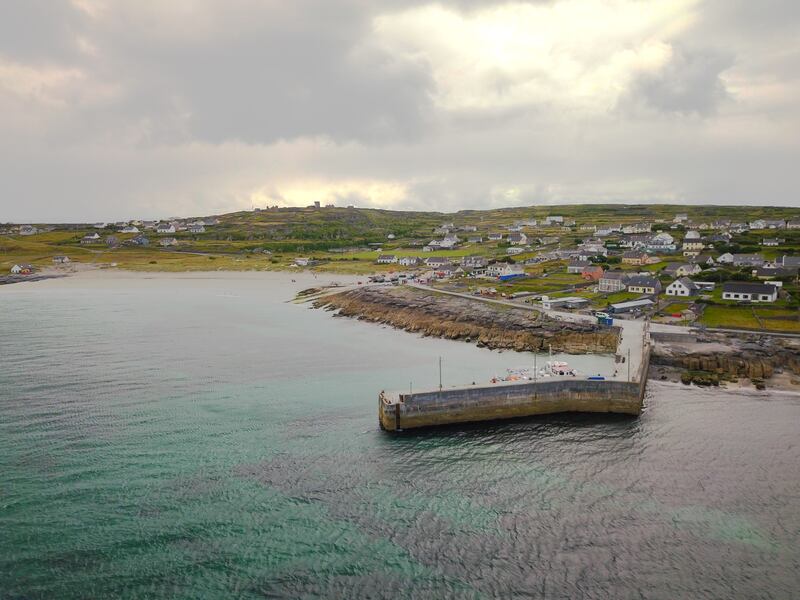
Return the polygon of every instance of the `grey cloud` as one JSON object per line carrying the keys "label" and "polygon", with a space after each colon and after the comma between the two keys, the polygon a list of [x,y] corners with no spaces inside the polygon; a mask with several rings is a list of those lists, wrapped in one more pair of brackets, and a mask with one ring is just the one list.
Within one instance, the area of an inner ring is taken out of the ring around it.
{"label": "grey cloud", "polygon": [[641,102],[650,107],[662,112],[707,115],[715,113],[720,103],[731,98],[720,75],[733,65],[733,58],[726,54],[711,50],[697,51],[687,50],[680,46],[676,46],[671,59],[667,66],[658,72],[642,74],[632,85],[628,95],[623,99],[623,104],[637,104]]}

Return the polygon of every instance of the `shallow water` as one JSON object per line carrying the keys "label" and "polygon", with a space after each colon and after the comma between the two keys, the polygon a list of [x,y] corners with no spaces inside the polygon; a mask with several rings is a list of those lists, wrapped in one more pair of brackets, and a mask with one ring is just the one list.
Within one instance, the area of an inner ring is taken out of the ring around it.
{"label": "shallow water", "polygon": [[261,274],[222,277],[85,277],[0,288],[0,598],[22,598],[509,597],[554,598],[794,598],[800,589],[800,400],[790,396],[749,396],[651,384],[645,413],[639,418],[561,416],[450,428],[393,436],[377,429],[377,391],[438,385],[438,356],[443,356],[445,385],[470,383],[527,363],[531,356],[492,352],[461,343],[427,339],[284,302],[312,282],[300,276]]}

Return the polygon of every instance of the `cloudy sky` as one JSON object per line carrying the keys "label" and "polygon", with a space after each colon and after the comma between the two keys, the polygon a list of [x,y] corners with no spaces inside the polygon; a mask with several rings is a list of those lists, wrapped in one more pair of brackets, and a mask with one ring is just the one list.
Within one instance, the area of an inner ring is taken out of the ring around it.
{"label": "cloudy sky", "polygon": [[0,221],[69,221],[207,214],[268,205],[306,205],[314,200],[379,207],[450,210],[518,205],[612,201],[800,205],[800,1],[791,0],[542,0],[514,2],[480,0],[136,0],[3,0],[0,4]]}

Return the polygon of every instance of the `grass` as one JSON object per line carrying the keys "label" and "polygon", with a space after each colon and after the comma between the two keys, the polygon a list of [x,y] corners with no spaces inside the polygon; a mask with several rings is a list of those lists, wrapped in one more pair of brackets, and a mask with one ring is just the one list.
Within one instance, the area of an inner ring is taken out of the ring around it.
{"label": "grass", "polygon": [[667,315],[677,314],[689,308],[689,302],[673,302],[662,309],[660,312]]}
{"label": "grass", "polygon": [[738,306],[710,305],[705,308],[700,322],[709,327],[759,329],[761,328],[750,307]]}

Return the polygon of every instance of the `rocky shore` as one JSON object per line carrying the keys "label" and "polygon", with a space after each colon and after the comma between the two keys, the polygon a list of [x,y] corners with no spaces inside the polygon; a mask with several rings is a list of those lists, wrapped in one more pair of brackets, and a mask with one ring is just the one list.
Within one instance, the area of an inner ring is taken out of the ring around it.
{"label": "rocky shore", "polygon": [[768,381],[772,384],[779,379],[795,387],[800,384],[800,341],[754,335],[743,338],[724,334],[706,334],[695,342],[659,342],[654,345],[651,361],[651,377],[662,378],[678,372],[683,383],[695,383],[699,385],[718,385],[725,382],[737,382],[747,379],[759,388]]}
{"label": "rocky shore", "polygon": [[533,311],[488,304],[407,287],[383,287],[379,288],[364,288],[326,296],[313,302],[315,308],[338,311],[336,315],[385,324],[422,335],[470,342],[492,349],[545,352],[551,348],[555,352],[578,354],[593,352],[613,353],[617,346],[618,330],[592,325],[562,322]]}

